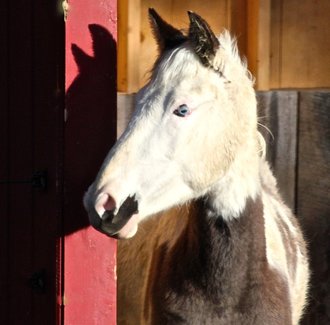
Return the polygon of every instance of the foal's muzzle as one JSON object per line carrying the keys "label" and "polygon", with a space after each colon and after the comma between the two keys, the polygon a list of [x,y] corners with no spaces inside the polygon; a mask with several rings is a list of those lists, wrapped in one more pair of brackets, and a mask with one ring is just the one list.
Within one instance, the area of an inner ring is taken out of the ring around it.
{"label": "foal's muzzle", "polygon": [[130,196],[127,197],[118,210],[118,211],[115,215],[113,211],[105,211],[97,224],[94,223],[93,226],[98,230],[112,237],[116,237],[116,235],[127,223],[131,219],[133,215],[138,213],[138,203],[134,194],[132,197]]}

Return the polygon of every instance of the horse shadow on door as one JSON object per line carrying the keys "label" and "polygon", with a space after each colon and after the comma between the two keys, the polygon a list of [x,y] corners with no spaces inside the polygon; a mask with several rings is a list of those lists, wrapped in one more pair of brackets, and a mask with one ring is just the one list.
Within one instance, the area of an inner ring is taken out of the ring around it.
{"label": "horse shadow on door", "polygon": [[66,112],[64,134],[65,147],[64,152],[64,173],[65,177],[64,186],[64,230],[66,235],[89,225],[87,215],[83,207],[82,200],[84,193],[92,182],[96,172],[110,148],[116,140],[116,55],[116,42],[108,30],[97,24],[88,25],[92,41],[93,56],[87,55],[78,45],[73,44],[71,48],[78,70],[78,74],[66,92]]}

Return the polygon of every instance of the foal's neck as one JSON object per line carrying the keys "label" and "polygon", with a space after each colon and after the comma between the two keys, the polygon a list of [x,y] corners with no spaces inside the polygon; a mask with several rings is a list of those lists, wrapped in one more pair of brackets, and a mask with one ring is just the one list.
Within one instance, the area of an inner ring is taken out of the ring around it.
{"label": "foal's neck", "polygon": [[247,152],[240,157],[241,158],[235,160],[231,165],[224,176],[216,182],[208,192],[208,203],[210,215],[222,216],[223,219],[228,221],[234,219],[239,218],[244,210],[249,199],[255,200],[261,190],[259,171],[260,158],[256,155],[252,155]]}
{"label": "foal's neck", "polygon": [[[199,230],[199,244],[204,250],[203,254],[209,258],[209,262],[218,265],[228,266],[228,262],[236,264],[247,264],[245,260],[250,254],[263,255],[264,257],[265,249],[264,222],[263,213],[263,205],[260,195],[254,199],[248,198],[244,208],[239,217],[228,220],[224,219],[221,215],[214,214],[214,211],[209,209],[208,201],[199,204],[199,220],[192,221]],[[231,272],[230,267],[227,268]]]}
{"label": "foal's neck", "polygon": [[202,199],[196,202],[194,212],[190,217],[188,227],[169,256],[171,260],[165,263],[171,268],[169,272],[172,284],[180,291],[185,291],[186,282],[190,283],[188,287],[198,288],[206,294],[216,300],[220,299],[224,305],[236,303],[250,278],[260,276],[255,273],[265,261],[265,249],[264,226],[262,211],[262,203],[260,197],[254,200],[249,199],[240,217],[230,220],[225,220],[220,216],[216,215],[212,216],[208,206],[208,202]]}

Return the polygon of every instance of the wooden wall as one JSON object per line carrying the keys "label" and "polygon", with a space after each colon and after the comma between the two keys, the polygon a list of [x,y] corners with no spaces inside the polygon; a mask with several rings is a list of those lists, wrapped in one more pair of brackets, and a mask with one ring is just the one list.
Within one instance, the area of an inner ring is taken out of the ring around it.
{"label": "wooden wall", "polygon": [[256,88],[260,90],[265,90],[277,88],[317,88],[330,87],[330,21],[329,17],[330,5],[329,0],[249,0],[211,0],[206,2],[199,0],[184,0],[180,1],[170,0],[120,0],[119,7],[118,86],[119,91],[130,92],[135,91],[143,85],[148,77],[148,73],[157,55],[156,46],[150,30],[147,14],[148,7],[154,7],[165,20],[179,28],[188,28],[187,10],[195,11],[204,17],[210,24],[217,35],[226,27],[237,37],[241,53],[248,58],[249,68],[257,79]]}
{"label": "wooden wall", "polygon": [[226,0],[212,0],[208,1],[207,6],[201,6],[200,0],[185,0],[179,1],[169,0],[161,0],[157,1],[151,0],[135,0],[131,1],[125,0],[119,2],[119,12],[118,67],[118,91],[133,92],[138,90],[147,81],[149,72],[157,55],[157,47],[150,28],[148,16],[148,8],[154,7],[162,17],[171,24],[178,28],[186,29],[189,28],[187,10],[192,10],[197,12],[203,16],[208,18],[208,22],[215,31],[219,32],[224,28],[228,28],[230,19],[228,15],[230,1]]}
{"label": "wooden wall", "polygon": [[303,325],[326,324],[330,324],[330,92],[303,92],[300,94],[299,107],[299,124],[298,135],[299,143],[298,147],[297,180],[297,190],[296,207],[297,213],[300,217],[308,240],[312,273],[310,297],[310,302]]}
{"label": "wooden wall", "polygon": [[308,244],[312,275],[310,284],[309,303],[302,325],[330,324],[330,294],[329,285],[330,263],[329,257],[330,247],[330,117],[330,92],[322,91],[274,91],[272,92],[259,92],[258,97],[260,121],[272,131],[273,137],[264,129],[260,128],[268,143],[267,157],[272,166],[278,181],[279,187],[285,201],[295,212],[303,228]]}
{"label": "wooden wall", "polygon": [[271,16],[271,63],[270,70],[271,72],[269,84],[270,88],[313,88],[330,87],[330,21],[329,17],[330,11],[330,1],[326,0],[282,0],[280,1],[272,1]]}

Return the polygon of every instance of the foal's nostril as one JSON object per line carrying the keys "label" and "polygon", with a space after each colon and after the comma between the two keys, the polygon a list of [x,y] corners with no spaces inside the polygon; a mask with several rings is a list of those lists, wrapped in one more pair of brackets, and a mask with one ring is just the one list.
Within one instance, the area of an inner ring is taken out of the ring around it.
{"label": "foal's nostril", "polygon": [[116,208],[116,203],[114,199],[108,194],[106,193],[100,194],[96,201],[95,208],[97,212],[102,219],[107,219],[112,216]]}

